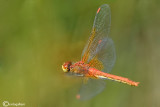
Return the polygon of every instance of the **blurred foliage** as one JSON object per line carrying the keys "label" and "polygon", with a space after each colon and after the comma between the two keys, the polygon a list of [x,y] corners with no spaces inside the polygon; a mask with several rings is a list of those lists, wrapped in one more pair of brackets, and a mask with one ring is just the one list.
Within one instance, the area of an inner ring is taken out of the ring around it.
{"label": "blurred foliage", "polygon": [[[160,29],[159,31],[160,23],[160,1],[158,0],[120,0],[93,0],[44,0],[1,0],[0,3],[0,85],[0,105],[3,101],[16,102],[21,102],[26,104],[26,107],[76,107],[100,107],[104,106],[113,107],[160,107],[160,92],[159,94],[160,87],[159,83],[160,67]],[[79,61],[80,59],[81,53],[90,34],[96,10],[101,4],[109,4],[111,8],[112,17],[110,37],[114,40],[116,48],[117,58],[116,64],[111,73],[129,78],[140,82],[140,87],[134,87],[107,80],[107,87],[103,92],[92,99],[91,100],[82,102],[75,99],[75,95],[80,86],[80,80],[75,78],[66,77],[63,73],[61,66],[64,62],[69,60],[74,61]]]}

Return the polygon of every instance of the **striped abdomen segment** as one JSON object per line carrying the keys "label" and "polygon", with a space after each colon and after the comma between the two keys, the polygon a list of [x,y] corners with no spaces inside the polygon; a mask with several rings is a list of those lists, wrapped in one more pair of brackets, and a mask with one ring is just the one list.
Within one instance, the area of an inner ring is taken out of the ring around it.
{"label": "striped abdomen segment", "polygon": [[123,83],[125,83],[129,85],[136,86],[138,86],[139,82],[135,82],[131,80],[127,79],[129,78],[125,78],[123,77],[114,75],[100,71],[94,68],[89,68],[89,72],[93,75],[100,79],[108,79],[116,81]]}

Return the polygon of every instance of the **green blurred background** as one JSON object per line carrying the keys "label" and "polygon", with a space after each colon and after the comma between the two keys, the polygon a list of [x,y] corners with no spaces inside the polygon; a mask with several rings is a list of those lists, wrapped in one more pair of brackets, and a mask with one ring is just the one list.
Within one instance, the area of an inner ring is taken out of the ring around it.
{"label": "green blurred background", "polygon": [[[16,103],[20,102],[26,104],[26,107],[160,107],[160,76],[160,29],[159,31],[160,23],[160,0],[154,0],[96,0],[1,0],[0,3],[0,85],[0,107],[3,101],[7,101]],[[81,53],[89,37],[96,11],[101,4],[109,4],[111,8],[112,20],[110,36],[114,41],[117,55],[117,59],[114,67],[111,73],[129,78],[136,81],[140,82],[139,87],[134,87],[119,83],[107,80],[107,86],[104,91],[89,101],[79,101],[75,99],[75,95],[79,88],[81,83],[79,79],[65,76],[61,68],[62,63],[69,60],[74,61],[79,61],[81,57]]]}

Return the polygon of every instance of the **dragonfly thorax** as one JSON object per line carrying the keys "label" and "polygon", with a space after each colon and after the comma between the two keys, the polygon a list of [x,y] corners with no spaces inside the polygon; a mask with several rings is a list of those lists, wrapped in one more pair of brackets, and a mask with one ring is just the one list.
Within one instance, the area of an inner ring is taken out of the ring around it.
{"label": "dragonfly thorax", "polygon": [[77,62],[71,65],[70,68],[70,72],[71,72],[78,75],[84,75],[88,72],[89,66],[90,65],[83,63],[85,62],[80,61],[78,62]]}

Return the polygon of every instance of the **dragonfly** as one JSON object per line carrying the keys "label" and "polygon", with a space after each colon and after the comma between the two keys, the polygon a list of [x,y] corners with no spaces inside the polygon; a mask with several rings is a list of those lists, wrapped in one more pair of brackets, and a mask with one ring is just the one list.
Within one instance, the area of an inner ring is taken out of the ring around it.
{"label": "dragonfly", "polygon": [[113,80],[118,82],[127,84],[133,86],[138,86],[139,82],[136,82],[124,77],[119,76],[115,75],[109,73],[114,65],[116,59],[116,55],[115,48],[113,40],[109,37],[108,37],[110,29],[111,21],[111,13],[109,5],[105,4],[103,4],[103,5],[99,7],[96,13],[91,34],[87,43],[82,53],[81,60],[75,63],[69,61],[64,63],[62,66],[62,68],[64,72],[74,76],[81,77],[82,77],[84,81],[80,89],[78,95],[77,93],[76,98],[82,100],[86,100],[91,98],[103,91],[103,90],[106,86],[106,82],[104,80],[108,79],[109,80]]}

